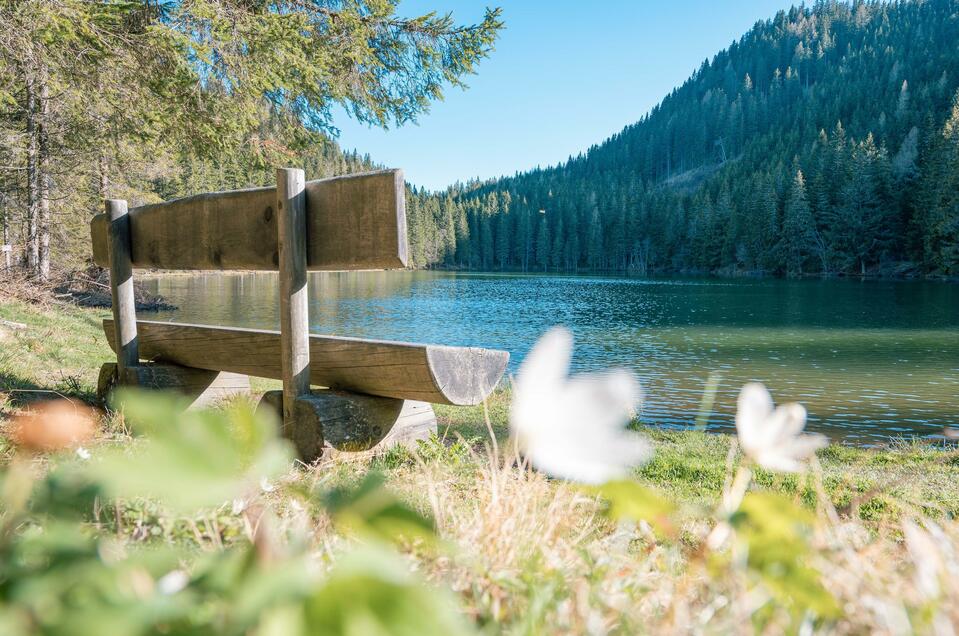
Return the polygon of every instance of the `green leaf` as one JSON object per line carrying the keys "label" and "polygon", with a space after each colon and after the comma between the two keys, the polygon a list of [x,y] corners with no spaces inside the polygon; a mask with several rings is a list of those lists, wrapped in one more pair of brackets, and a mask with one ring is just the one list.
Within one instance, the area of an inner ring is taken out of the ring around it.
{"label": "green leaf", "polygon": [[436,539],[435,528],[433,521],[406,505],[384,486],[384,477],[379,472],[369,472],[357,488],[335,488],[321,495],[322,502],[337,524],[342,528],[351,530],[369,539],[390,543],[396,542],[401,538],[418,538],[432,543]]}
{"label": "green leaf", "polygon": [[184,511],[218,505],[256,489],[262,480],[272,478],[290,469],[293,454],[288,442],[277,437],[274,423],[257,415],[250,406],[242,403],[225,410],[184,410],[185,402],[159,393],[127,390],[119,393],[117,403],[135,430],[146,436],[128,449],[115,449],[104,454],[100,461],[91,463],[89,470],[112,496],[127,498],[156,498],[169,508]]}
{"label": "green leaf", "polygon": [[224,631],[235,633],[246,633],[261,621],[265,613],[272,608],[292,603],[299,604],[315,590],[317,578],[315,569],[305,556],[300,554],[281,561],[264,561],[257,552],[257,546],[252,545],[211,555],[196,566],[197,573],[191,583],[191,589],[212,605],[216,605],[224,621],[232,628]]}
{"label": "green leaf", "polygon": [[842,609],[830,592],[823,587],[820,573],[808,565],[808,558],[813,549],[809,542],[814,521],[813,515],[783,496],[764,492],[754,492],[746,495],[739,509],[730,519],[739,540],[746,543],[748,550],[747,565],[763,582],[780,603],[793,609],[797,615],[810,611],[823,618],[836,618],[842,615]]}
{"label": "green leaf", "polygon": [[618,480],[605,483],[594,490],[608,503],[606,514],[614,520],[628,519],[634,521],[645,521],[651,524],[658,530],[666,534],[672,534],[674,530],[674,525],[671,518],[676,511],[675,506],[652,490],[632,480]]}
{"label": "green leaf", "polygon": [[411,574],[409,567],[393,552],[367,548],[343,557],[329,575],[328,579],[306,603],[305,612],[308,633],[350,636],[454,636],[474,633],[456,610],[453,598],[443,590],[431,588]]}

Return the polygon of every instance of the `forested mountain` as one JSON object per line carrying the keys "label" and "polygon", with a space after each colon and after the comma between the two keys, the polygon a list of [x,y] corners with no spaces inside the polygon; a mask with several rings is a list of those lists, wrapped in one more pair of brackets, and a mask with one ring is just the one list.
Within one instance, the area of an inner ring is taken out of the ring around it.
{"label": "forested mountain", "polygon": [[817,2],[814,6],[793,8],[764,21],[701,67],[641,120],[563,164],[490,182],[459,185],[439,194],[416,192],[408,206],[414,262],[419,266],[514,270],[609,271],[762,272],[780,275],[815,273],[892,273],[959,275],[959,0],[906,0],[898,2]]}

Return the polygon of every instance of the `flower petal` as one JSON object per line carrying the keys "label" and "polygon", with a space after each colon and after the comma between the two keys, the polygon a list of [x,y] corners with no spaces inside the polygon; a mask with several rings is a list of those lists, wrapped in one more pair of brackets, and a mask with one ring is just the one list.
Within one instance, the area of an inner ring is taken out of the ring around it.
{"label": "flower petal", "polygon": [[764,429],[764,424],[773,411],[773,401],[766,387],[759,383],[748,383],[741,389],[737,403],[736,425],[737,433],[744,450],[763,448],[768,437],[769,431]]}
{"label": "flower petal", "polygon": [[520,367],[517,376],[517,385],[525,390],[536,390],[549,387],[554,387],[565,380],[568,374],[573,348],[573,337],[571,332],[563,327],[553,327],[540,338],[526,357]]}
{"label": "flower petal", "polygon": [[626,431],[614,438],[591,435],[589,427],[585,425],[577,438],[561,437],[541,439],[526,450],[526,455],[534,467],[552,476],[582,483],[598,485],[610,480],[626,476],[632,467],[641,464],[651,456],[651,447],[641,435]]}
{"label": "flower petal", "polygon": [[807,414],[805,408],[801,405],[797,403],[790,403],[776,407],[769,420],[776,423],[772,428],[776,431],[773,440],[777,443],[783,443],[801,433],[805,426]]}
{"label": "flower petal", "polygon": [[768,470],[783,472],[797,473],[802,471],[803,467],[795,458],[788,454],[780,452],[775,449],[770,449],[755,456],[754,459],[760,466]]}
{"label": "flower petal", "polygon": [[791,440],[787,449],[789,455],[796,459],[806,459],[814,455],[816,451],[829,445],[828,438],[820,434],[805,434],[796,437]]}
{"label": "flower petal", "polygon": [[540,339],[520,368],[514,392],[510,414],[510,427],[525,455],[536,468],[554,476],[584,483],[597,484],[627,475],[632,467],[646,460],[651,455],[651,448],[645,438],[625,428],[641,398],[641,387],[633,374],[623,370],[566,377],[571,356],[572,336],[567,329],[554,328]]}

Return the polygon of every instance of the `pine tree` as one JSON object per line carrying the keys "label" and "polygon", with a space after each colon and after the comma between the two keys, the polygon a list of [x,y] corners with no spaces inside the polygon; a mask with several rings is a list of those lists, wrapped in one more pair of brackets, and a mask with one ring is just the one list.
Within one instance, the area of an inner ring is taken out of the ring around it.
{"label": "pine tree", "polygon": [[603,257],[603,230],[600,222],[600,218],[598,209],[594,204],[589,218],[586,248],[587,264],[589,268],[594,270],[599,268]]}
{"label": "pine tree", "polygon": [[499,198],[499,209],[495,211],[497,222],[495,241],[495,252],[497,264],[500,270],[505,270],[510,263],[511,245],[511,238],[512,238],[510,209],[511,205],[511,199],[508,192],[504,192]]}
{"label": "pine tree", "polygon": [[797,170],[788,194],[783,211],[782,244],[781,251],[784,257],[787,274],[793,276],[802,274],[804,264],[815,249],[815,228],[807,196],[804,176],[801,170]]}
{"label": "pine tree", "polygon": [[[52,249],[77,249],[86,255],[89,249],[85,226],[92,210],[102,207],[102,197],[137,194],[150,201],[219,183],[237,186],[262,185],[272,169],[329,142],[331,108],[339,103],[361,121],[378,125],[415,120],[448,85],[458,85],[490,51],[502,25],[499,10],[489,10],[478,25],[458,25],[447,15],[433,13],[411,18],[395,15],[395,3],[361,0],[346,3],[294,2],[267,3],[214,0],[149,2],[65,0],[61,2],[26,0],[0,2],[0,98],[5,110],[0,120],[0,139],[12,144],[13,169],[23,173],[14,183],[14,198],[23,202],[25,230],[16,242],[25,244],[30,273],[43,280],[49,276]],[[446,219],[423,218],[421,205],[413,248],[419,262],[429,265],[441,252],[437,226]],[[367,160],[333,154],[331,172],[340,173]],[[192,162],[197,170],[181,170]],[[152,177],[143,166],[155,168]]]}
{"label": "pine tree", "polygon": [[536,243],[536,262],[545,272],[548,268],[550,260],[550,237],[547,217],[543,214],[540,219]]}
{"label": "pine tree", "polygon": [[959,92],[957,92],[950,114],[940,134],[935,136],[923,164],[925,174],[921,188],[923,243],[924,252],[927,263],[937,271],[947,274],[959,274]]}

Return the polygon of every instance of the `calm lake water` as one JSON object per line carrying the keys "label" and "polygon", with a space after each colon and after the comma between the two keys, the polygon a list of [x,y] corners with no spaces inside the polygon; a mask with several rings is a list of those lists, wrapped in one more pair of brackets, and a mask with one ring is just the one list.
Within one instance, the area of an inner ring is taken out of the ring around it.
{"label": "calm lake water", "polygon": [[[314,333],[507,349],[512,355],[512,372],[544,329],[556,324],[568,325],[576,335],[575,369],[592,371],[619,365],[637,372],[646,395],[641,417],[647,423],[675,427],[692,426],[710,372],[722,374],[709,428],[730,429],[738,388],[751,379],[765,381],[777,401],[799,400],[810,411],[810,428],[851,443],[872,444],[894,437],[940,437],[945,426],[959,426],[959,285],[929,282],[635,279],[557,276],[529,276],[423,272],[315,273],[310,280],[311,323]],[[270,273],[158,277],[146,281],[148,287],[180,307],[175,311],[141,315],[144,319],[278,329],[277,279]]]}

